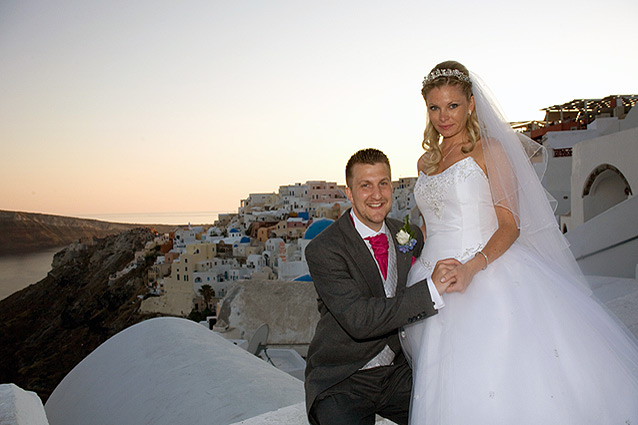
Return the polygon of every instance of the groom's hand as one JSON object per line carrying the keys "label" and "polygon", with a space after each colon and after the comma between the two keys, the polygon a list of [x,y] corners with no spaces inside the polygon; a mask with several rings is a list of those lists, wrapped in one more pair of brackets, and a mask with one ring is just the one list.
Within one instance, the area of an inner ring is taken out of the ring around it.
{"label": "groom's hand", "polygon": [[457,260],[453,258],[439,260],[436,264],[431,277],[432,281],[441,295],[446,292],[446,291],[451,284],[455,283],[456,280],[453,278],[443,281],[443,276],[450,271],[462,264]]}

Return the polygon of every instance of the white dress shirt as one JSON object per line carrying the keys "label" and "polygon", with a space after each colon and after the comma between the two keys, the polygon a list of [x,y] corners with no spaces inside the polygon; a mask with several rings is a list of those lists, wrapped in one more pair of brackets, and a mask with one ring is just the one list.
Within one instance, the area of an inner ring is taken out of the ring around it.
{"label": "white dress shirt", "polygon": [[[379,231],[374,231],[358,219],[353,210],[351,210],[350,213],[352,219],[356,230],[363,239],[373,257],[375,256],[370,242],[365,239],[367,237],[375,236],[382,233],[386,234],[386,225],[384,220],[382,227]],[[427,278],[426,281],[435,309],[442,309],[445,305],[442,297],[439,293],[431,278]],[[389,241],[389,243],[393,243],[393,241]],[[378,263],[376,267],[379,267]]]}

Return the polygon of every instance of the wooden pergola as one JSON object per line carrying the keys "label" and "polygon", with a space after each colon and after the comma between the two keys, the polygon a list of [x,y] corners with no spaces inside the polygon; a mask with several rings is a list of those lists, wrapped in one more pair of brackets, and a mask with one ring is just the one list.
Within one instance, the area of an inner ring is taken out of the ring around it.
{"label": "wooden pergola", "polygon": [[625,113],[635,105],[638,101],[638,95],[611,95],[601,99],[575,99],[561,105],[556,105],[541,109],[546,112],[544,121],[549,124],[572,120],[577,121],[583,119],[589,121],[598,115],[609,113],[612,116],[614,109],[620,106],[619,101],[621,101]]}

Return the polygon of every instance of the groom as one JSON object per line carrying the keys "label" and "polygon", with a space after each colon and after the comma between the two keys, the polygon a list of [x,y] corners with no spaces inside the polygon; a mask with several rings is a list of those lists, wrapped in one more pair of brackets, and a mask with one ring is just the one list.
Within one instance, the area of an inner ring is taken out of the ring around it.
{"label": "groom", "polygon": [[353,207],[309,243],[305,254],[318,296],[320,319],[308,351],[305,378],[306,406],[311,424],[330,425],[374,424],[376,413],[399,424],[407,424],[412,382],[411,370],[401,350],[399,330],[402,326],[433,316],[442,305],[441,295],[451,282],[440,283],[440,278],[453,264],[438,263],[432,277],[436,285],[428,279],[406,288],[406,279],[413,260],[420,254],[423,244],[422,233],[414,227],[417,243],[413,248],[404,253],[397,249],[396,235],[403,223],[386,217],[392,206],[392,188],[390,164],[385,154],[375,149],[365,149],[353,154],[346,166],[346,194]]}

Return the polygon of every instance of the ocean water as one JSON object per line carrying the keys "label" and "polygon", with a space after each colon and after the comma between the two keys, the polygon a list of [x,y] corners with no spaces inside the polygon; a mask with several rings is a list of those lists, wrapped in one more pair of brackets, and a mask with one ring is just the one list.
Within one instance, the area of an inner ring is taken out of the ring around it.
{"label": "ocean water", "polygon": [[26,287],[43,279],[51,269],[51,264],[55,254],[64,248],[58,247],[31,254],[18,255],[0,256],[0,300]]}
{"label": "ocean water", "polygon": [[186,225],[190,223],[193,225],[202,224],[213,224],[217,219],[219,214],[226,213],[223,211],[204,211],[202,212],[172,212],[138,213],[97,214],[84,214],[76,216],[79,218],[86,218],[118,223],[147,224]]}

